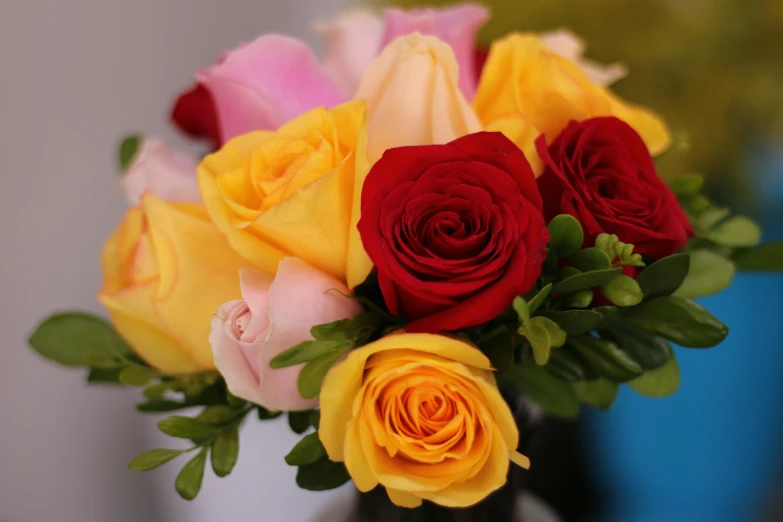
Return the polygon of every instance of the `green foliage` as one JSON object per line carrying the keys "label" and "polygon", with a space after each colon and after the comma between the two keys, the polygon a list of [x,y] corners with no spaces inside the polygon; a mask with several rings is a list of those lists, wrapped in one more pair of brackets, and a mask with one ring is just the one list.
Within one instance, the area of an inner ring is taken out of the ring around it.
{"label": "green foliage", "polygon": [[640,303],[644,296],[639,284],[631,277],[624,275],[619,275],[600,287],[605,297],[617,306],[624,307],[634,306]]}
{"label": "green foliage", "polygon": [[117,151],[117,155],[120,167],[122,172],[125,172],[130,166],[137,154],[143,138],[139,135],[129,135],[122,140],[119,145]]}
{"label": "green foliage", "polygon": [[690,267],[687,275],[673,295],[685,298],[695,298],[712,295],[728,287],[732,282],[734,274],[734,267],[731,261],[712,251],[700,248],[689,253],[690,259]]}
{"label": "green foliage", "polygon": [[615,343],[605,338],[600,338],[589,335],[580,335],[578,336],[569,336],[567,341],[576,351],[579,355],[597,374],[614,382],[625,382],[637,377],[643,373],[643,368]]}
{"label": "green foliage", "polygon": [[581,272],[585,272],[599,270],[607,270],[612,268],[612,260],[603,249],[591,247],[576,252],[569,257],[575,268]]}
{"label": "green foliage", "polygon": [[672,395],[678,389],[680,381],[680,374],[677,362],[673,354],[672,354],[665,364],[659,368],[645,372],[644,374],[628,383],[629,387],[641,394],[650,397],[660,398]]}
{"label": "green foliage", "polygon": [[555,252],[558,257],[566,258],[579,251],[584,241],[584,236],[581,225],[574,217],[566,214],[561,214],[552,219],[548,225],[548,229],[551,237],[548,248]]}
{"label": "green foliage", "polygon": [[542,315],[553,321],[560,326],[565,333],[569,335],[575,335],[588,332],[596,328],[603,318],[601,314],[597,312],[588,310],[570,310],[568,311],[562,311],[542,312]]}
{"label": "green foliage", "polygon": [[559,281],[553,288],[553,293],[557,294],[562,293],[567,293],[587,289],[606,284],[616,277],[621,275],[622,269],[620,268],[600,270],[576,274]]}
{"label": "green foliage", "polygon": [[311,411],[290,411],[288,414],[288,422],[291,429],[297,434],[301,434],[308,430],[311,426]]}
{"label": "green foliage", "polygon": [[146,471],[154,469],[191,450],[154,449],[136,456],[128,465],[128,469],[139,471]]}
{"label": "green foliage", "polygon": [[603,233],[598,235],[595,242],[596,248],[605,252],[610,260],[619,259],[619,264],[627,266],[643,267],[645,265],[640,254],[633,254],[634,245],[624,243],[619,240],[618,236]]}
{"label": "green foliage", "polygon": [[657,297],[670,295],[678,289],[688,274],[691,257],[687,254],[676,254],[660,260],[645,268],[638,276],[636,280],[644,296],[647,300]]}
{"label": "green foliage", "polygon": [[671,348],[666,340],[638,329],[620,323],[609,329],[601,331],[601,336],[613,342],[645,370],[650,370],[658,368],[664,365],[671,355]]}
{"label": "green foliage", "polygon": [[750,219],[744,216],[734,216],[722,222],[706,234],[706,238],[720,245],[731,247],[747,247],[757,245],[761,238],[761,231],[757,224]]}
{"label": "green foliage", "polygon": [[529,314],[535,313],[544,303],[546,299],[550,294],[553,287],[551,283],[543,287],[528,303]]}
{"label": "green foliage", "polygon": [[579,412],[579,403],[575,392],[571,384],[554,376],[543,368],[530,362],[523,365],[513,365],[502,377],[512,383],[524,393],[528,399],[539,405],[546,413],[559,417],[566,418],[575,417]]}
{"label": "green foliage", "polygon": [[219,477],[224,477],[231,473],[238,459],[239,447],[239,430],[238,426],[234,426],[224,431],[217,436],[212,443],[211,462],[214,473]]}
{"label": "green foliage", "polygon": [[618,388],[618,384],[606,379],[600,378],[589,381],[582,381],[574,383],[573,386],[579,400],[581,402],[600,409],[607,410],[613,403],[617,394]]}
{"label": "green foliage", "polygon": [[734,261],[737,270],[744,271],[776,272],[783,271],[783,241],[772,241],[753,247],[736,249],[734,253]]}
{"label": "green foliage", "polygon": [[320,440],[317,431],[307,435],[297,443],[285,458],[286,463],[292,466],[303,466],[315,463],[326,456],[326,451]]}
{"label": "green foliage", "polygon": [[690,300],[672,296],[667,296],[645,302],[629,311],[624,317],[625,321],[630,325],[653,334],[663,337],[684,347],[705,348],[715,346],[724,340],[728,333],[728,328],[700,305]]}
{"label": "green foliage", "polygon": [[538,365],[545,365],[549,359],[551,349],[561,347],[565,342],[566,338],[566,334],[554,321],[542,316],[538,316],[530,319],[519,328],[518,333],[529,341],[535,360]]}
{"label": "green foliage", "polygon": [[593,373],[575,352],[572,348],[565,346],[560,349],[551,352],[549,361],[545,367],[546,371],[558,378],[567,381],[574,382],[588,379],[588,377],[593,377]]}
{"label": "green foliage", "polygon": [[208,450],[205,446],[197,455],[187,462],[178,475],[176,479],[175,486],[176,490],[184,500],[192,500],[197,496],[202,484],[207,456]]}
{"label": "green foliage", "polygon": [[296,483],[300,488],[312,491],[324,491],[334,489],[344,484],[350,480],[350,476],[347,471],[344,464],[333,462],[325,456],[310,464],[304,465],[299,467],[296,477]]}

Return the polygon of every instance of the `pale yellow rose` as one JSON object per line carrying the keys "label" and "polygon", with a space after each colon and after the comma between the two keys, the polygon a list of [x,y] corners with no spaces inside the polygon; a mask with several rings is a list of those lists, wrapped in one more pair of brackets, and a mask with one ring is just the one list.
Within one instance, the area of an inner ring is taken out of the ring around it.
{"label": "pale yellow rose", "polygon": [[141,199],[141,204],[129,209],[124,219],[106,243],[102,256],[104,283],[98,298],[105,305],[116,328],[138,354],[151,365],[168,374],[187,373],[214,367],[209,338],[212,315],[224,302],[241,297],[238,272],[247,263],[231,249],[224,236],[210,220],[203,205],[166,202],[147,192]]}
{"label": "pale yellow rose", "polygon": [[366,100],[369,119],[368,136],[368,158],[372,164],[379,159],[385,150],[399,146],[442,144],[468,134],[480,131],[481,126],[475,114],[459,89],[459,74],[457,62],[451,47],[435,37],[414,33],[394,39],[370,65],[365,73],[355,97]]}
{"label": "pale yellow rose", "polygon": [[478,90],[473,102],[474,109],[487,130],[502,132],[524,151],[535,171],[540,174],[543,166],[535,150],[534,141],[543,132],[550,143],[572,119],[579,121],[599,116],[615,116],[625,121],[639,133],[653,154],[659,154],[671,144],[669,131],[661,118],[647,109],[633,105],[619,98],[607,88],[593,82],[580,66],[553,51],[536,35],[515,33],[494,42],[480,80]]}
{"label": "pale yellow rose", "polygon": [[369,491],[379,484],[384,486],[394,504],[406,507],[417,507],[424,499],[449,507],[464,507],[477,503],[506,482],[510,459],[527,468],[529,460],[517,452],[518,432],[512,413],[498,390],[489,360],[481,351],[466,342],[440,335],[399,333],[391,335],[351,352],[345,360],[332,368],[324,380],[320,395],[321,413],[319,436],[331,460],[344,463],[358,489],[363,492]]}
{"label": "pale yellow rose", "polygon": [[[212,219],[226,236],[232,247],[260,270],[273,276],[280,261],[287,256],[297,257],[345,282],[350,263],[368,263],[355,225],[358,221],[361,186],[369,168],[366,159],[365,102],[352,101],[328,110],[320,108],[307,113],[284,125],[276,132],[258,131],[234,138],[219,151],[206,157],[198,168],[198,179],[203,200]],[[361,256],[351,254],[360,251]]]}

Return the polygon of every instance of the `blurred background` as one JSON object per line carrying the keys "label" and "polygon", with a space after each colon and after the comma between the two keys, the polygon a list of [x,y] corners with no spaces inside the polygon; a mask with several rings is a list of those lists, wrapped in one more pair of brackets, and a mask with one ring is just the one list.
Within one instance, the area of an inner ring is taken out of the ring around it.
{"label": "blurred background", "polygon": [[[0,368],[0,522],[265,521],[312,521],[351,494],[350,488],[320,495],[297,489],[294,473],[280,458],[297,440],[284,422],[246,425],[242,440],[242,457],[231,477],[218,481],[208,472],[201,496],[190,504],[180,500],[173,489],[176,465],[145,474],[126,471],[127,461],[145,449],[167,445],[153,418],[134,413],[137,390],[87,388],[81,371],[68,371],[42,360],[26,347],[26,338],[39,319],[57,309],[74,308],[102,312],[94,298],[100,284],[98,257],[103,243],[126,209],[118,184],[115,148],[119,137],[130,132],[161,136],[192,150],[168,125],[168,111],[176,93],[190,86],[194,70],[212,62],[224,50],[266,31],[284,32],[318,45],[309,23],[361,2],[353,0],[3,0],[0,4],[0,134],[4,184],[0,204],[3,357]],[[611,522],[722,522],[783,520],[781,479],[783,474],[783,277],[740,274],[731,289],[702,303],[731,327],[732,334],[722,346],[709,352],[678,351],[683,385],[674,397],[651,401],[623,389],[611,413],[590,413],[579,423],[553,423],[547,427],[552,469],[571,469],[558,483],[541,478],[530,486],[566,519]],[[534,0],[488,0],[495,16],[479,37],[484,44],[511,30],[536,31],[567,27],[586,39],[590,59],[627,64],[631,74],[614,86],[620,95],[664,114],[681,146],[660,161],[661,175],[703,172],[711,197],[759,219],[768,238],[783,238],[783,6],[779,0]],[[401,0],[394,5],[446,4],[450,2]],[[765,307],[745,308],[751,299]]]}

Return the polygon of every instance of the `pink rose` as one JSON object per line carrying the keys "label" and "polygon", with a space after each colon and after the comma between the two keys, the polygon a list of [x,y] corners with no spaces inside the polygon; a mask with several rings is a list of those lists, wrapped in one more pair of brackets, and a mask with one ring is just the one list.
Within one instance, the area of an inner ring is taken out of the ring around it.
{"label": "pink rose", "polygon": [[316,28],[327,38],[327,50],[324,66],[333,78],[338,78],[344,93],[351,96],[356,92],[363,74],[372,61],[387,45],[398,37],[417,32],[436,37],[451,46],[459,66],[459,86],[466,98],[471,99],[477,88],[474,51],[477,32],[489,17],[489,11],[484,7],[471,3],[440,9],[435,8],[406,10],[394,8],[385,9],[383,21],[368,11],[355,11],[344,14],[331,21],[317,24]]}
{"label": "pink rose", "polygon": [[347,99],[321,67],[309,47],[301,41],[281,35],[268,34],[225,54],[216,64],[201,71],[197,76],[198,80],[212,95],[223,143],[239,135],[258,130],[276,130],[279,126],[308,111],[321,106],[334,107]]}
{"label": "pink rose", "polygon": [[231,301],[222,305],[213,319],[210,337],[216,367],[224,377],[230,391],[235,395],[274,411],[290,411],[311,409],[317,404],[316,400],[304,399],[298,393],[297,380],[301,365],[280,369],[270,369],[269,362],[278,354],[303,341],[312,339],[310,332],[312,326],[352,317],[363,311],[358,302],[343,295],[348,293],[346,286],[336,279],[319,271],[296,258],[285,258],[279,264],[277,275],[273,277],[253,269],[240,269],[240,284],[243,300]]}
{"label": "pink rose", "polygon": [[196,175],[197,165],[195,161],[187,155],[171,149],[163,140],[155,139],[144,139],[134,159],[123,178],[121,184],[130,205],[139,205],[141,196],[147,191],[166,201],[189,203],[201,203]]}

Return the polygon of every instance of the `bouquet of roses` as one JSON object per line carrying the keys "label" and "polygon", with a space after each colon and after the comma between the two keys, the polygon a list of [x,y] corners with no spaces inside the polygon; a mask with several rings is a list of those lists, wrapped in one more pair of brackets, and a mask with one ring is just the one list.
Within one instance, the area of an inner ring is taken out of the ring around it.
{"label": "bouquet of roses", "polygon": [[522,414],[532,408],[560,417],[576,416],[582,404],[608,409],[622,383],[645,395],[661,397],[675,392],[680,376],[671,343],[692,348],[714,347],[726,337],[728,328],[692,299],[728,287],[736,265],[763,269],[780,245],[759,245],[760,231],[749,218],[732,215],[701,194],[702,179],[695,175],[677,177],[668,185],[659,177],[652,157],[672,147],[668,129],[656,114],[618,99],[607,86],[625,71],[584,60],[581,43],[567,32],[509,35],[493,43],[484,64],[474,49],[474,34],[489,15],[483,7],[466,5],[442,10],[386,10],[383,17],[357,12],[317,26],[328,38],[328,55],[319,62],[303,42],[268,34],[223,55],[217,63],[198,72],[196,86],[177,100],[173,119],[186,133],[207,139],[213,150],[199,164],[156,140],[131,137],[121,143],[120,156],[130,208],[102,252],[104,283],[99,295],[112,321],[77,312],[58,313],[43,321],[29,341],[39,353],[61,364],[90,367],[88,381],[143,387],[142,412],[199,411],[161,419],[160,431],[191,442],[183,449],[154,449],[131,461],[131,469],[149,470],[188,453],[175,487],[186,500],[197,496],[208,459],[217,476],[229,475],[238,457],[240,425],[251,415],[265,421],[286,414],[292,430],[305,435],[284,459],[298,469],[296,483],[307,490],[332,489],[351,480],[362,493],[383,485],[394,504],[414,509],[425,500],[450,508],[474,505],[505,484],[511,464],[530,466],[519,445]]}

